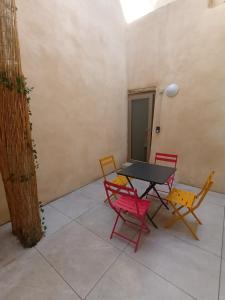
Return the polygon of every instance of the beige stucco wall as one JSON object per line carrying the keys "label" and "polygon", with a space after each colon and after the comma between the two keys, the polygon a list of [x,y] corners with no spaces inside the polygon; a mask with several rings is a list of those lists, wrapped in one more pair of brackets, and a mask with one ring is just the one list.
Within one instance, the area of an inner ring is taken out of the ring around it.
{"label": "beige stucco wall", "polygon": [[[17,0],[18,12],[18,22],[23,70],[29,80],[29,84],[35,87],[32,98],[33,126],[33,134],[36,142],[40,167],[38,171],[38,183],[39,199],[44,202],[50,201],[78,187],[88,183],[101,175],[98,159],[104,155],[113,154],[119,162],[125,161],[127,152],[127,95],[125,48],[125,24],[119,2],[115,0],[111,1],[99,0],[50,0]],[[0,224],[8,219],[7,208],[2,185],[0,185]]]}
{"label": "beige stucco wall", "polygon": [[[155,4],[154,8],[157,9],[174,1],[177,1],[175,0],[155,0]],[[181,0],[176,0],[179,1],[183,1]],[[151,1],[153,0],[148,0]]]}
{"label": "beige stucco wall", "polygon": [[[176,153],[180,156],[177,174],[177,179],[188,184],[199,186],[204,178],[212,168],[216,171],[214,190],[225,193],[225,70],[225,4],[209,9],[207,0],[178,0],[153,12],[128,26],[127,45],[128,69],[128,83],[129,89],[157,86],[155,118],[154,126],[161,124],[161,131],[159,135],[153,134],[152,159],[156,151],[161,151],[169,153]],[[180,93],[174,98],[168,98],[164,95],[162,101],[159,92],[172,82],[177,83],[180,87]],[[160,113],[160,101],[162,105]]]}

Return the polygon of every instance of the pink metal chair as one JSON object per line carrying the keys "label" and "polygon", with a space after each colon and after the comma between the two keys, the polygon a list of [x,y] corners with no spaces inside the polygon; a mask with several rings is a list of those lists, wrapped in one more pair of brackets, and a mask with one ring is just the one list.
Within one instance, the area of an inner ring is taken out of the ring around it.
{"label": "pink metal chair", "polygon": [[[111,182],[105,180],[104,183],[106,193],[108,201],[112,209],[116,212],[117,216],[109,239],[112,239],[113,235],[116,235],[127,240],[135,245],[135,252],[137,251],[141,236],[142,232],[151,232],[147,224],[147,213],[150,207],[151,202],[148,200],[143,200],[139,198],[137,194],[137,190],[129,187],[121,186]],[[139,232],[136,240],[133,240],[115,230],[119,219],[120,218],[126,223],[139,228]],[[140,224],[131,221],[126,218],[125,214],[127,214],[134,219],[139,220]],[[116,200],[112,201],[112,195],[116,195]]]}
{"label": "pink metal chair", "polygon": [[[169,154],[161,153],[157,152],[155,155],[155,164],[157,164],[159,162],[167,162],[172,167],[176,167],[178,158],[178,156],[174,154]],[[157,191],[164,192],[162,193],[167,193],[170,192],[173,186],[175,175],[175,174],[169,178],[165,184],[168,188],[169,189],[168,192],[166,191],[157,189]]]}

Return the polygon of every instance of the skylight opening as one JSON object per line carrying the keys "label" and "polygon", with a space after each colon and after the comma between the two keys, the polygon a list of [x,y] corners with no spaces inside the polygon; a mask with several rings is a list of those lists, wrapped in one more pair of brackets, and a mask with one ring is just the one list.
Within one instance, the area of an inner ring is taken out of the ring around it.
{"label": "skylight opening", "polygon": [[155,8],[155,7],[157,0],[120,0],[123,12],[127,23],[130,23],[153,11]]}

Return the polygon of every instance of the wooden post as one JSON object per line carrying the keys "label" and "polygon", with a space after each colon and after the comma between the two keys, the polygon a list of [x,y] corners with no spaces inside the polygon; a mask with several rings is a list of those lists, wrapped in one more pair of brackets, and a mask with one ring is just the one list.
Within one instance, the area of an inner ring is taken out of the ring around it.
{"label": "wooden post", "polygon": [[34,155],[34,151],[32,145],[31,131],[29,119],[29,110],[28,99],[29,90],[26,86],[26,82],[22,72],[19,44],[16,21],[16,11],[15,0],[1,0],[0,3],[0,169],[2,176],[12,224],[12,231],[19,239],[25,247],[32,247],[42,238],[42,229],[39,210]]}

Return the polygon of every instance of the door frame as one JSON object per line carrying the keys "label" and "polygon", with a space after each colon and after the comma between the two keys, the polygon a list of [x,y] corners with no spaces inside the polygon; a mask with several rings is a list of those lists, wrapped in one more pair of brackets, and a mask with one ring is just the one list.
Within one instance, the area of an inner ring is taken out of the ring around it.
{"label": "door frame", "polygon": [[[148,124],[147,143],[147,162],[149,161],[151,152],[151,146],[153,129],[153,125],[155,108],[156,89],[151,89],[151,90],[135,92],[134,90],[133,92],[129,91],[128,96],[128,157],[128,161],[134,161],[131,157],[131,130],[132,120],[131,115],[132,117],[131,110],[131,101],[134,100],[141,100],[148,97],[148,96],[153,95],[152,111],[152,115],[150,115],[150,108],[149,106]],[[149,129],[149,128],[149,124],[151,124],[151,133]]]}

